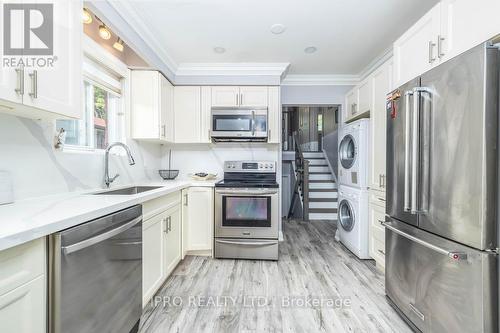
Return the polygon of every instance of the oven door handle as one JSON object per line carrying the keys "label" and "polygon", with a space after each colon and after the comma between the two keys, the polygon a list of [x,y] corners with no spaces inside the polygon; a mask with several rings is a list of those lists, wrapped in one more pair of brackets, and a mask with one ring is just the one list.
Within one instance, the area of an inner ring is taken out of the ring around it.
{"label": "oven door handle", "polygon": [[274,245],[276,243],[274,242],[268,242],[270,241],[264,242],[257,242],[253,241],[249,242],[245,241],[238,241],[220,240],[216,240],[217,243],[229,244],[238,245],[258,246]]}
{"label": "oven door handle", "polygon": [[263,190],[259,191],[251,190],[216,190],[217,195],[218,194],[225,195],[234,195],[232,194],[240,195],[263,195],[276,194],[279,192],[276,190]]}

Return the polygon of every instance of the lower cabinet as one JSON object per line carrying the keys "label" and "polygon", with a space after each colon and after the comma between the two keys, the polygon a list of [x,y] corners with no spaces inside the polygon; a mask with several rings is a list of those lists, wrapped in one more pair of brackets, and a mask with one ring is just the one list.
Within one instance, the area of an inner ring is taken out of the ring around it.
{"label": "lower cabinet", "polygon": [[385,228],[382,224],[385,220],[385,200],[383,192],[374,192],[372,191],[370,195],[369,210],[369,254],[376,262],[378,267],[383,269],[385,266]]}
{"label": "lower cabinet", "polygon": [[37,333],[42,333],[46,332],[47,320],[47,290],[46,267],[46,243],[45,238],[41,238],[0,252],[0,320],[2,332]]}
{"label": "lower cabinet", "polygon": [[212,255],[213,239],[214,211],[214,190],[210,187],[191,187],[182,191],[182,201],[183,209],[182,213],[183,237],[183,257],[189,252],[200,255]]}
{"label": "lower cabinet", "polygon": [[[181,259],[181,210],[180,201],[174,202],[168,202],[169,198],[165,198],[165,209],[161,212],[149,218],[143,222],[143,307],[157,291],[179,263]],[[149,205],[144,205],[145,209],[144,215],[148,217],[146,209]],[[158,211],[158,207],[154,204],[156,213]],[[155,204],[159,202],[155,199]]]}

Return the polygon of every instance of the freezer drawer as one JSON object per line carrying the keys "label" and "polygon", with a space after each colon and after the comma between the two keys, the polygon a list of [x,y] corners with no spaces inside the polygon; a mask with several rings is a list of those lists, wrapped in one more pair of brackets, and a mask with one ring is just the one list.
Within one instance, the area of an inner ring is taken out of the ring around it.
{"label": "freezer drawer", "polygon": [[395,220],[386,223],[386,293],[389,298],[410,321],[422,332],[497,332],[497,259],[495,255],[469,248]]}
{"label": "freezer drawer", "polygon": [[215,238],[215,257],[218,258],[247,259],[274,260],[278,260],[278,240],[248,239],[220,238]]}

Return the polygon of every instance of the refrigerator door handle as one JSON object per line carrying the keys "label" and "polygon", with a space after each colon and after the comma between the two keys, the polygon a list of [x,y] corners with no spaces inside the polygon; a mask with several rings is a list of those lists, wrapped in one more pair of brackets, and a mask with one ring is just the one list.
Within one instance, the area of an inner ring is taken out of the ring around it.
{"label": "refrigerator door handle", "polygon": [[466,252],[453,251],[449,251],[445,249],[425,241],[407,233],[399,229],[394,227],[386,222],[383,222],[382,225],[393,232],[423,246],[436,252],[444,255],[455,261],[467,260],[468,257]]}
{"label": "refrigerator door handle", "polygon": [[413,88],[413,103],[412,122],[412,126],[411,133],[412,131],[411,146],[412,147],[411,166],[411,214],[418,214],[418,195],[418,167],[420,163],[419,154],[419,130],[420,108],[420,94],[419,87]]}
{"label": "refrigerator door handle", "polygon": [[404,174],[404,211],[408,212],[411,210],[410,203],[410,134],[411,128],[410,124],[411,120],[411,108],[410,99],[413,95],[413,91],[407,91],[404,93],[405,99],[405,108],[406,112],[405,125],[405,139]]}

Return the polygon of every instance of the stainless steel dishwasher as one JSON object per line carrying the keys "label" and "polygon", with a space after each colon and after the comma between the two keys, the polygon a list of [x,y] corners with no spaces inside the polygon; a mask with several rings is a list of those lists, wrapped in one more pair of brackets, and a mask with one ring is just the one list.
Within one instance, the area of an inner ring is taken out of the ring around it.
{"label": "stainless steel dishwasher", "polygon": [[49,237],[49,325],[51,333],[128,332],[136,332],[142,311],[142,206],[137,205],[54,234]]}

